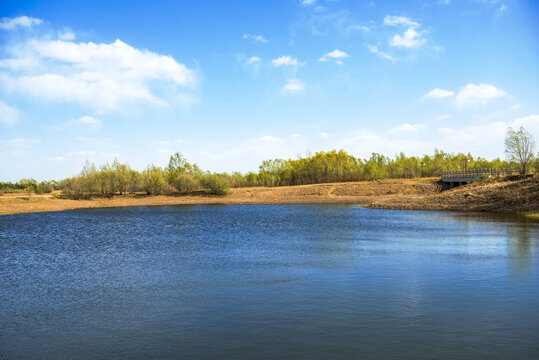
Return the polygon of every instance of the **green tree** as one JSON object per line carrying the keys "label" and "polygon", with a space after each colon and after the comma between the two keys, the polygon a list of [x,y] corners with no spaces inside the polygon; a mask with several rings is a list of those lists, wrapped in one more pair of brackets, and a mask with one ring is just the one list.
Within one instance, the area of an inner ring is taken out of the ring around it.
{"label": "green tree", "polygon": [[142,175],[143,181],[143,187],[147,194],[152,195],[157,195],[161,194],[165,191],[167,184],[164,174],[161,168],[157,167],[153,165],[149,165],[144,171]]}
{"label": "green tree", "polygon": [[130,181],[131,177],[130,174],[131,170],[128,164],[121,164],[116,158],[112,164],[112,168],[115,174],[115,190],[119,191],[120,195],[129,192],[130,188]]}
{"label": "green tree", "polygon": [[523,175],[528,172],[532,159],[533,161],[536,143],[532,134],[522,127],[518,131],[509,127],[506,134],[505,143],[505,153],[508,161],[513,162],[518,164],[520,172]]}
{"label": "green tree", "polygon": [[201,184],[204,188],[208,190],[209,193],[219,195],[225,195],[229,193],[229,185],[228,180],[226,175],[222,174],[217,174],[207,173],[201,177]]}
{"label": "green tree", "polygon": [[196,164],[190,164],[178,151],[170,157],[169,163],[166,169],[168,183],[175,188],[181,193],[188,193],[198,189],[199,187],[199,180],[201,172]]}

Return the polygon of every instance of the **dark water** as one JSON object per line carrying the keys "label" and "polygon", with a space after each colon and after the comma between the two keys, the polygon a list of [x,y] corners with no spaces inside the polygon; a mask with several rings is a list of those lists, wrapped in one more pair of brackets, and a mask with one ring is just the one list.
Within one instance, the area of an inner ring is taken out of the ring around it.
{"label": "dark water", "polygon": [[234,359],[539,359],[539,224],[520,219],[441,213],[368,210],[355,206],[313,205],[277,206],[190,206],[80,210],[64,212],[2,216],[0,222],[0,359],[58,358],[191,359],[227,358]]}

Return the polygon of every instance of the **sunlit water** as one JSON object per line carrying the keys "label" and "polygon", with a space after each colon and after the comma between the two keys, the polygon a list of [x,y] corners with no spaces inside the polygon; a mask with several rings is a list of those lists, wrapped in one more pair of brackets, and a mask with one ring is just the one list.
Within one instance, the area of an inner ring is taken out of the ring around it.
{"label": "sunlit water", "polygon": [[177,206],[101,209],[0,216],[0,359],[62,358],[189,359],[532,359],[539,359],[539,224],[520,219],[446,213],[369,210],[357,206],[315,205],[279,205],[271,206]]}

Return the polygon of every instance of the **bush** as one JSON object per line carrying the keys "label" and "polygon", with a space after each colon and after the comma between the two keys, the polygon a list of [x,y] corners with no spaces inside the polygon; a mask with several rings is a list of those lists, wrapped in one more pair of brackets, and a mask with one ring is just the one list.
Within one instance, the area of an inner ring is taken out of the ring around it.
{"label": "bush", "polygon": [[51,193],[54,189],[53,185],[51,182],[45,181],[43,181],[38,184],[37,184],[35,192],[36,194]]}
{"label": "bush", "polygon": [[142,175],[143,179],[143,185],[144,189],[148,195],[158,195],[163,193],[167,187],[167,183],[165,177],[161,168],[152,165],[145,169]]}
{"label": "bush", "polygon": [[29,178],[31,179],[23,179],[19,181],[19,187],[25,192],[35,192],[37,188],[38,184],[36,180]]}
{"label": "bush", "polygon": [[87,175],[85,176],[75,176],[71,178],[64,179],[61,184],[61,188],[63,193],[68,197],[75,200],[84,199],[91,199],[92,195],[96,194],[97,190],[93,183],[93,179]]}
{"label": "bush", "polygon": [[203,188],[207,189],[209,193],[219,195],[227,195],[229,192],[229,184],[226,175],[208,173],[202,177],[200,182]]}
{"label": "bush", "polygon": [[169,178],[170,183],[175,189],[181,193],[189,193],[194,191],[199,188],[199,184],[195,177],[191,175],[185,174],[177,174],[174,176]]}

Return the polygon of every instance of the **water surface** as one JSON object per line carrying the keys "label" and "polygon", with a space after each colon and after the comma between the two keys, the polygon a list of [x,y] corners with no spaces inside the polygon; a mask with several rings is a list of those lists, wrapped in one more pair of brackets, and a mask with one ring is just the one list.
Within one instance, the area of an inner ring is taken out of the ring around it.
{"label": "water surface", "polygon": [[288,205],[184,206],[94,209],[49,213],[0,216],[0,359],[80,358],[161,359],[269,358],[278,359],[539,359],[539,224],[521,218],[447,213],[375,210],[345,205]]}

